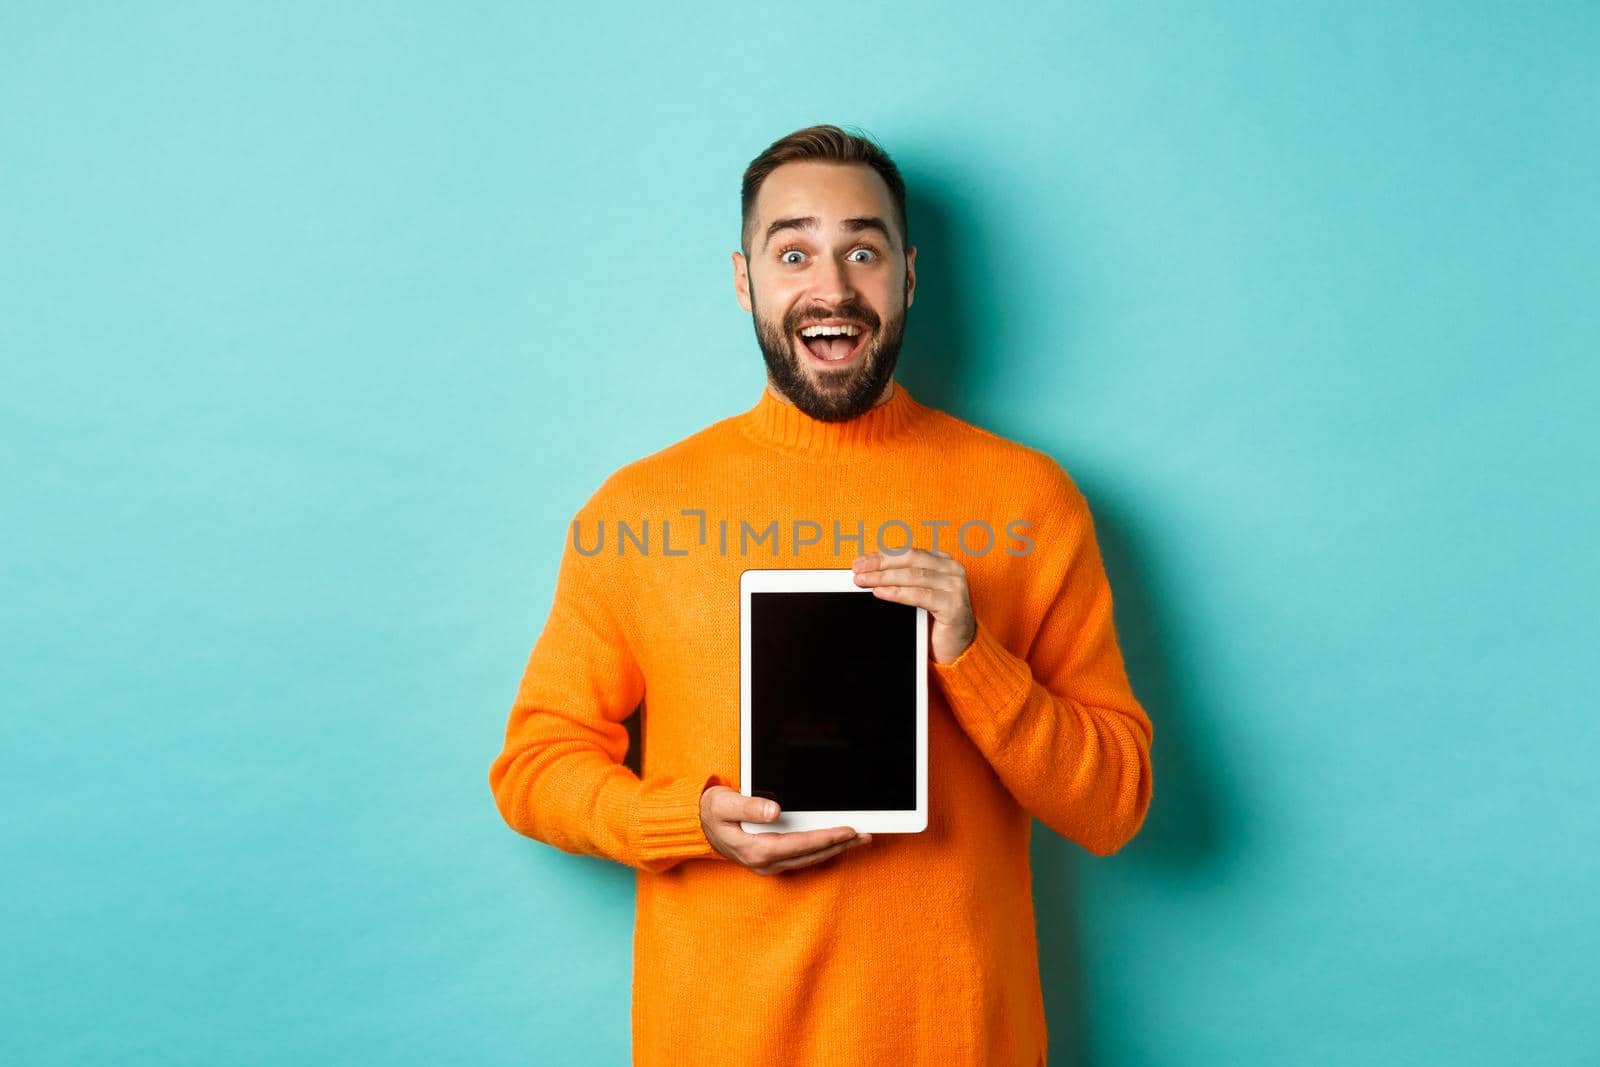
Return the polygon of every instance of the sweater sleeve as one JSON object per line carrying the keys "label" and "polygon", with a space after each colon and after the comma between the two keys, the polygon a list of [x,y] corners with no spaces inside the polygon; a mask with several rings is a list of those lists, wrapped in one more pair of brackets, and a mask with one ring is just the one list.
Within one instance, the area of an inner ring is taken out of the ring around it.
{"label": "sweater sleeve", "polygon": [[929,664],[957,719],[1019,803],[1057,833],[1104,857],[1118,851],[1141,827],[1152,796],[1151,721],[1131,690],[1114,630],[1112,598],[1086,500],[1060,468],[1055,521],[1041,531],[1040,551],[1060,549],[1065,565],[1042,563],[1033,572],[1042,575],[1038,588],[1013,590],[1017,603],[1043,595],[1048,603],[1031,647],[1019,656],[982,617],[981,605],[973,604],[978,617],[976,637],[954,662]]}
{"label": "sweater sleeve", "polygon": [[[607,594],[624,595],[626,575],[609,576],[603,573],[614,561],[601,552],[588,555],[578,552],[569,526],[549,616],[533,648],[510,711],[503,749],[490,766],[489,783],[499,811],[511,829],[569,852],[602,856],[645,871],[660,872],[690,858],[720,858],[705,836],[700,820],[700,796],[708,786],[728,783],[716,775],[651,775],[642,779],[622,763],[630,743],[624,723],[645,696],[645,680]],[[597,529],[586,504],[574,521],[585,538]]]}

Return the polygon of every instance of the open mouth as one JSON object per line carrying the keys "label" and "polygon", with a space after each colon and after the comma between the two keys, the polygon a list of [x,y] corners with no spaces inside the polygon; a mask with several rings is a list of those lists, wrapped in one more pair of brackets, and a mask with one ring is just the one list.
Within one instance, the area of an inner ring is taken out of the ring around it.
{"label": "open mouth", "polygon": [[818,364],[836,366],[850,363],[863,351],[871,334],[869,329],[859,323],[813,324],[801,328],[796,334],[797,344]]}

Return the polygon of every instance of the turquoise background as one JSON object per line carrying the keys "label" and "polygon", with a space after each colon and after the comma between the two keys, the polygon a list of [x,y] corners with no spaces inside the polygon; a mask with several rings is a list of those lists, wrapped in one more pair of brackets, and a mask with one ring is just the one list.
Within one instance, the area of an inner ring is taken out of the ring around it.
{"label": "turquoise background", "polygon": [[774,138],[815,121],[857,124],[881,138],[907,174],[921,279],[901,376],[916,397],[1053,454],[1094,506],[1133,684],[1155,720],[1155,804],[1139,838],[1100,860],[1036,827],[1035,857],[1053,1064],[1579,1064],[1600,1060],[1596,728],[1600,185],[1600,6],[1592,4],[922,4],[893,5],[7,5],[0,15],[0,626],[1,1061],[10,1064],[613,1064],[627,1061],[632,873],[512,834],[486,786],[522,666],[548,611],[566,519],[611,470],[756,402],[763,366],[730,281],[742,167]]}

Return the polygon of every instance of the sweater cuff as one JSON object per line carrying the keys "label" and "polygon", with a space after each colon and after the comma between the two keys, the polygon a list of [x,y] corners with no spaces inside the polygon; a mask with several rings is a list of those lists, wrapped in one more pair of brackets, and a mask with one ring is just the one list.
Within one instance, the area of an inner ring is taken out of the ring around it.
{"label": "sweater cuff", "polygon": [[728,785],[719,775],[705,775],[672,780],[662,787],[648,792],[640,798],[637,815],[640,867],[653,872],[662,871],[685,859],[720,856],[706,838],[700,816],[700,797],[711,785]]}
{"label": "sweater cuff", "polygon": [[1020,706],[1033,682],[1032,671],[1027,662],[1012,654],[982,622],[978,620],[974,639],[955,661],[946,664],[930,659],[930,665],[953,711],[968,731],[980,730],[993,736],[998,716]]}

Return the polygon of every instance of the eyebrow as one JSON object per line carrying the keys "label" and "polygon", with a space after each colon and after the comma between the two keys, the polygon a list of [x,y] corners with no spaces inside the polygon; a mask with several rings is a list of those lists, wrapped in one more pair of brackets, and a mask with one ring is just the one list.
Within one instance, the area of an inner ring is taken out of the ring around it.
{"label": "eyebrow", "polygon": [[[786,229],[811,230],[820,228],[820,220],[815,216],[780,218],[771,223],[767,229],[763,243],[763,250],[769,245],[773,236],[777,233]],[[875,231],[881,234],[884,240],[892,246],[893,240],[883,219],[875,216],[853,217],[842,220],[842,226],[851,233],[859,233],[865,231]]]}

